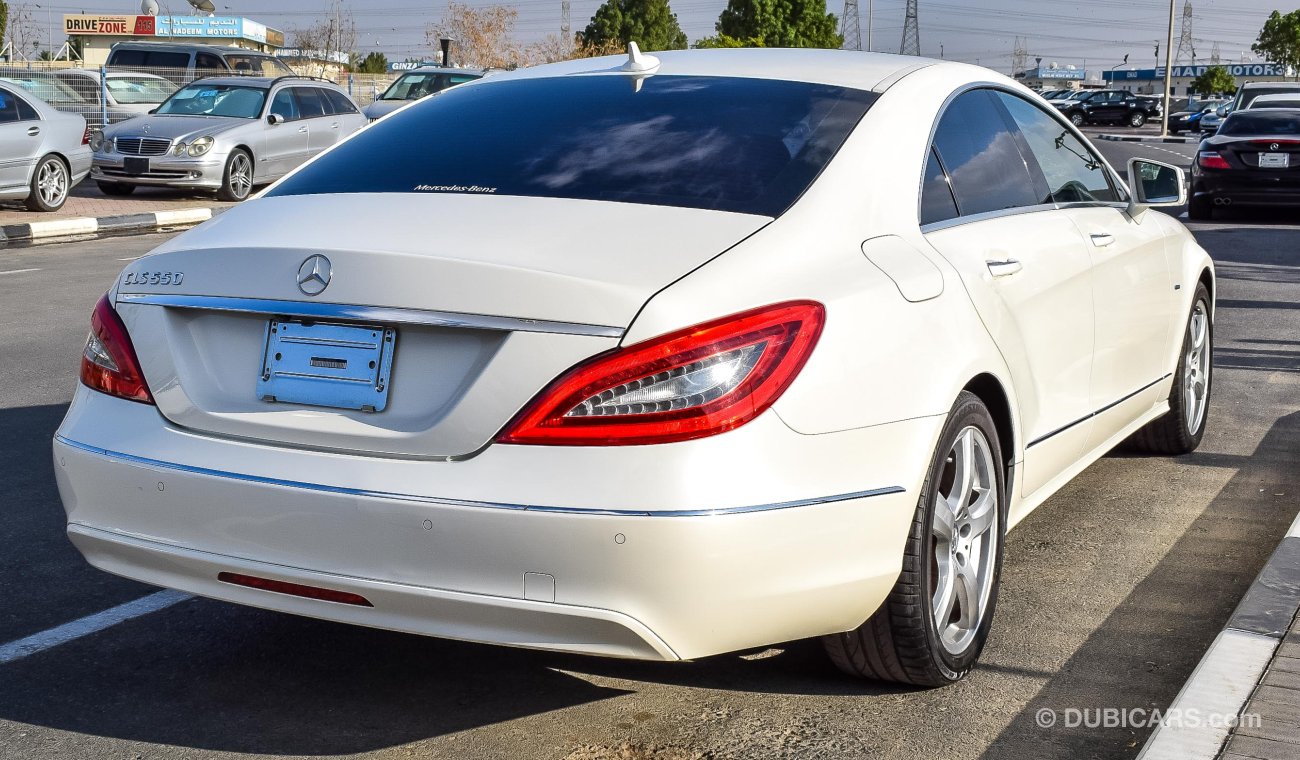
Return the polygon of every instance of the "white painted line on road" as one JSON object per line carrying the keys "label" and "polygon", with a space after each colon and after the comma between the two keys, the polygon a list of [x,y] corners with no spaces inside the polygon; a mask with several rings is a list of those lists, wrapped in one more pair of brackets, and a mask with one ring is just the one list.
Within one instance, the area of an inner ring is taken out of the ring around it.
{"label": "white painted line on road", "polygon": [[[1202,659],[1165,715],[1183,719],[1159,725],[1139,755],[1137,760],[1212,760],[1217,757],[1230,731],[1229,723],[1240,713],[1267,666],[1278,644],[1278,639],[1249,632],[1228,629],[1221,632]],[[1190,720],[1189,716],[1198,716],[1200,720]]]}
{"label": "white painted line on road", "polygon": [[189,594],[172,590],[165,590],[24,638],[0,646],[0,665],[7,664],[60,645],[106,629],[126,621],[165,609],[176,604],[194,598]]}
{"label": "white painted line on road", "polygon": [[41,269],[37,268],[26,268],[28,269],[8,270],[4,271],[0,271],[0,275],[15,274],[34,272],[41,271]]}

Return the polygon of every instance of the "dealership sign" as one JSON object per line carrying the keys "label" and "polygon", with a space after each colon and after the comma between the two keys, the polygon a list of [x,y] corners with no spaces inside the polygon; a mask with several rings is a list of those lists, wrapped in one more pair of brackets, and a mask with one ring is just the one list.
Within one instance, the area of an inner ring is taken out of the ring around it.
{"label": "dealership sign", "polygon": [[[1235,78],[1268,77],[1287,77],[1291,75],[1287,67],[1279,64],[1271,63],[1248,63],[1246,64],[1222,64],[1216,67],[1225,69]],[[1165,68],[1158,68],[1105,72],[1106,79],[1113,81],[1133,80],[1148,81],[1163,79],[1165,74]],[[1174,66],[1172,72],[1173,78],[1194,78],[1200,76],[1216,65],[1197,65],[1195,66]]]}
{"label": "dealership sign", "polygon": [[64,31],[66,35],[154,36],[156,27],[155,16],[127,15],[64,15]]}

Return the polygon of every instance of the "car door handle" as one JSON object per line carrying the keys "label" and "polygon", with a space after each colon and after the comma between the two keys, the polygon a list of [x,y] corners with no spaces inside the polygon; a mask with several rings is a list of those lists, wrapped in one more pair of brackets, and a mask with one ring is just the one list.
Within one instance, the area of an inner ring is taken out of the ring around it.
{"label": "car door handle", "polygon": [[332,129],[339,129],[339,124],[337,123],[333,123],[331,126]]}
{"label": "car door handle", "polygon": [[309,130],[307,126],[302,126],[299,130],[298,129],[299,133],[308,133]]}
{"label": "car door handle", "polygon": [[1012,275],[1022,270],[1022,265],[1018,260],[1012,259],[1004,260],[987,260],[986,264],[990,273],[994,277],[1003,277]]}
{"label": "car door handle", "polygon": [[1106,247],[1114,244],[1116,238],[1112,235],[1107,233],[1094,233],[1090,235],[1092,243],[1097,247]]}
{"label": "car door handle", "polygon": [[35,136],[39,135],[41,131],[39,127],[33,126],[28,129],[27,134],[30,136]]}

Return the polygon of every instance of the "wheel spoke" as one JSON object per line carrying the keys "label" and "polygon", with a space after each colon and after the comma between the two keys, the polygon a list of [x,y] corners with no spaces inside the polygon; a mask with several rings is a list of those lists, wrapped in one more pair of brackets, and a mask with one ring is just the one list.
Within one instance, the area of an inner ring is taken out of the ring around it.
{"label": "wheel spoke", "polygon": [[946,628],[956,602],[956,591],[955,574],[951,559],[945,550],[942,556],[937,556],[938,571],[937,587],[932,599],[932,612],[937,631],[942,635]]}
{"label": "wheel spoke", "polygon": [[953,459],[953,481],[948,497],[949,504],[954,514],[961,516],[967,507],[974,486],[975,466],[974,438],[970,429],[962,432],[953,446],[951,455]]}
{"label": "wheel spoke", "polygon": [[959,617],[956,623],[962,630],[971,630],[978,624],[981,598],[981,581],[972,568],[960,568],[954,575],[955,596],[959,606]]}
{"label": "wheel spoke", "polygon": [[934,519],[932,525],[932,534],[946,542],[950,542],[954,537],[956,529],[956,518],[947,499],[937,497],[934,509]]}
{"label": "wheel spoke", "polygon": [[991,488],[979,489],[979,495],[968,511],[968,517],[967,524],[971,530],[969,534],[972,538],[984,535],[994,526],[997,513],[997,502],[995,490]]}

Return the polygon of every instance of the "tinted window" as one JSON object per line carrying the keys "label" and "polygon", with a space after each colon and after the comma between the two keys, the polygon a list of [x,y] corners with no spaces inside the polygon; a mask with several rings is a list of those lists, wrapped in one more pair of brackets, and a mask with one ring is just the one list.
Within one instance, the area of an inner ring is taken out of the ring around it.
{"label": "tinted window", "polygon": [[321,89],[320,93],[324,95],[331,109],[334,114],[353,114],[358,113],[358,110],[345,94],[335,90],[325,89]]}
{"label": "tinted window", "polygon": [[149,67],[160,68],[185,69],[189,68],[190,58],[190,54],[178,52],[150,51],[146,54],[145,61],[145,65]]}
{"label": "tinted window", "polygon": [[925,171],[924,183],[922,193],[920,224],[924,225],[943,221],[957,217],[959,212],[946,175],[942,167],[935,150],[931,148]]}
{"label": "tinted window", "polygon": [[33,120],[37,120],[40,118],[34,107],[30,105],[27,101],[20,97],[16,97],[19,119],[24,121]]}
{"label": "tinted window", "polygon": [[1237,100],[1238,110],[1242,110],[1248,107],[1257,98],[1263,95],[1270,94],[1288,94],[1300,96],[1300,87],[1294,85],[1290,86],[1284,86],[1252,88],[1247,90],[1243,89],[1240,96]]}
{"label": "tinted window", "polygon": [[326,115],[326,108],[320,97],[316,88],[304,87],[294,87],[293,90],[297,96],[300,113],[303,118],[312,118]]}
{"label": "tinted window", "polygon": [[269,112],[271,114],[277,114],[284,117],[288,121],[298,119],[300,116],[297,99],[294,95],[294,88],[283,88],[277,92],[273,99]]}
{"label": "tinted window", "polygon": [[117,50],[112,53],[109,61],[109,65],[116,66],[143,66],[145,57],[144,51],[136,50]]}
{"label": "tinted window", "polygon": [[1227,135],[1293,135],[1300,134],[1300,116],[1287,113],[1270,113],[1252,109],[1231,114],[1221,127],[1218,134]]}
{"label": "tinted window", "polygon": [[1046,180],[1052,200],[1059,203],[1094,202],[1111,202],[1117,200],[1103,164],[1069,129],[1034,105],[1013,95],[1000,92],[996,94],[1018,127]]}
{"label": "tinted window", "polygon": [[272,195],[357,192],[472,193],[602,200],[712,209],[776,216],[796,200],[829,161],[877,96],[872,93],[839,87],[775,80],[660,75],[642,79],[638,89],[624,76],[563,77],[491,82],[481,86],[454,88],[381,120],[280,184]]}
{"label": "tinted window", "polygon": [[987,90],[975,90],[962,94],[950,104],[939,123],[934,144],[950,177],[954,193],[962,215],[969,215],[1040,204],[1042,200],[1036,196],[1031,175],[1007,121],[993,95]]}
{"label": "tinted window", "polygon": [[6,90],[0,89],[0,123],[17,122],[20,118],[18,110],[18,98]]}
{"label": "tinted window", "polygon": [[195,58],[195,67],[199,70],[224,72],[226,67],[220,57],[207,53],[198,53]]}
{"label": "tinted window", "polygon": [[225,54],[225,63],[237,74],[259,76],[273,76],[292,75],[292,71],[288,66],[278,59],[270,56],[239,54]]}

